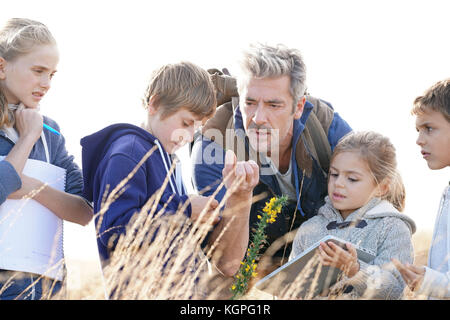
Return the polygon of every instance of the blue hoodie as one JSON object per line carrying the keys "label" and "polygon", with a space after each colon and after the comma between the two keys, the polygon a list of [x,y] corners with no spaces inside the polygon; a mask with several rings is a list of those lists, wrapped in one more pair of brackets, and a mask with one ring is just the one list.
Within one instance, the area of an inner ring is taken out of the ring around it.
{"label": "blue hoodie", "polygon": [[[84,182],[84,191],[86,199],[93,202],[95,214],[100,211],[105,191],[111,192],[136,166],[151,148],[160,145],[139,168],[132,178],[126,183],[125,190],[110,206],[103,217],[97,240],[100,256],[103,261],[108,260],[117,243],[119,236],[124,233],[130,218],[143,207],[153,194],[159,190],[167,176],[172,163],[171,157],[163,148],[155,137],[143,129],[130,124],[114,124],[81,139],[82,153],[82,163]],[[176,185],[176,178],[174,172],[159,201],[156,211],[157,212],[165,205],[164,215],[174,213],[189,199],[182,183],[179,191]],[[188,218],[191,214],[191,208],[189,204],[183,212]],[[110,238],[115,235],[113,242],[108,246]],[[96,216],[96,225],[101,217]]]}

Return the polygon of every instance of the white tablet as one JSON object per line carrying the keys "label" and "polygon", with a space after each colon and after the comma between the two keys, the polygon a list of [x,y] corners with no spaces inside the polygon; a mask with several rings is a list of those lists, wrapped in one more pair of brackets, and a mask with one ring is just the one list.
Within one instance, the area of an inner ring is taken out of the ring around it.
{"label": "white tablet", "polygon": [[[308,296],[313,297],[335,284],[341,272],[339,269],[323,265],[318,273],[319,263],[313,264],[311,268],[303,269],[313,257],[321,242],[332,242],[344,248],[347,241],[330,235],[323,238],[304,251],[298,256],[277,269],[259,281],[255,285],[256,289],[269,293],[276,296],[288,289],[295,291],[295,297],[304,298]],[[375,257],[375,255],[352,244],[356,248],[358,259],[367,263],[371,262]],[[296,286],[299,288],[294,288]]]}

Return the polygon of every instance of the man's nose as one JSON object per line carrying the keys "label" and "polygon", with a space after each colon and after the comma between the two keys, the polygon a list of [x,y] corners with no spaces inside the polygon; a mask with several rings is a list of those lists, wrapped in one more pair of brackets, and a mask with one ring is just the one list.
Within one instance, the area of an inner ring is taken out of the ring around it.
{"label": "man's nose", "polygon": [[258,105],[254,114],[253,120],[255,124],[260,125],[265,124],[267,121],[267,114],[265,109],[264,106],[260,105]]}

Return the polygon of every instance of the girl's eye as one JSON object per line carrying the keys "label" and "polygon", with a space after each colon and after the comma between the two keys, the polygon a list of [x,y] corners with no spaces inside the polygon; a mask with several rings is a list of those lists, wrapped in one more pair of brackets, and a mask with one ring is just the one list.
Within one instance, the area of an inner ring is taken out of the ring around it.
{"label": "girl's eye", "polygon": [[425,128],[428,133],[431,132],[432,132],[433,128],[429,126],[426,126]]}
{"label": "girl's eye", "polygon": [[189,123],[185,122],[183,122],[183,126],[185,127],[189,127],[191,125]]}
{"label": "girl's eye", "polygon": [[336,173],[330,173],[330,176],[332,177],[336,177],[339,175]]}
{"label": "girl's eye", "polygon": [[348,180],[352,182],[357,182],[358,180],[354,178],[349,177]]}

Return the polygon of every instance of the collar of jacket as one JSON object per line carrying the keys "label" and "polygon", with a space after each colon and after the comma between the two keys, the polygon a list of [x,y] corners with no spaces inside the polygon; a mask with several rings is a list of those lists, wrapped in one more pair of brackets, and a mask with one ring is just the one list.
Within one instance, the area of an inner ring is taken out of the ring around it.
{"label": "collar of jacket", "polygon": [[355,221],[364,217],[368,217],[365,214],[382,202],[382,200],[377,197],[372,198],[367,204],[351,213],[345,220],[338,210],[334,208],[328,195],[325,198],[325,205],[321,207],[318,214],[323,216],[330,221],[335,220],[340,223],[346,221]]}
{"label": "collar of jacket", "polygon": [[12,144],[14,145],[15,144],[6,134],[3,130],[0,130],[0,137],[4,138],[6,140]]}
{"label": "collar of jacket", "polygon": [[398,218],[405,222],[413,235],[416,231],[416,226],[414,220],[406,214],[400,212],[389,202],[376,197],[372,199],[365,205],[352,213],[344,220],[338,210],[333,207],[328,195],[325,198],[325,204],[319,210],[318,214],[324,217],[328,221],[334,220],[339,223],[347,221],[355,221],[363,219],[367,221],[380,218],[389,217],[393,217]]}

